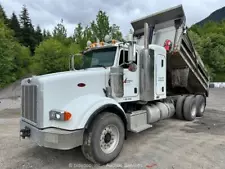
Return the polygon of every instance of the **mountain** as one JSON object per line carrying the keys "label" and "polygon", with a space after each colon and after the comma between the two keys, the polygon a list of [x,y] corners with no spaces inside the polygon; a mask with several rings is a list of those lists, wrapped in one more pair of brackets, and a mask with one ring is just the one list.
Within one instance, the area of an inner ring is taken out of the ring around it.
{"label": "mountain", "polygon": [[223,20],[225,20],[225,7],[221,8],[215,11],[206,18],[201,21],[195,24],[199,25],[203,25],[208,22],[210,21],[219,22]]}

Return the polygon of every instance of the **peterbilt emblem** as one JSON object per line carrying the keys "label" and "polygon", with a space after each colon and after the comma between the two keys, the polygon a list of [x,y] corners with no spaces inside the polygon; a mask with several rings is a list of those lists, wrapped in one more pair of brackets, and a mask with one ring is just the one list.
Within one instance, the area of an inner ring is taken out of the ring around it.
{"label": "peterbilt emblem", "polygon": [[127,78],[122,82],[125,83],[130,83],[134,81],[132,80],[128,80]]}

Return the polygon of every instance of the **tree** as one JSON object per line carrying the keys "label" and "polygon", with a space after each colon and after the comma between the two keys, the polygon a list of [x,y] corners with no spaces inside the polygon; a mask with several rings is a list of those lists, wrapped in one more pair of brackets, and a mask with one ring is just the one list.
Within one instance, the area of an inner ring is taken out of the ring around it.
{"label": "tree", "polygon": [[202,55],[203,51],[202,44],[203,46],[202,41],[201,37],[197,33],[193,31],[189,31],[188,34],[192,41],[195,48],[200,55]]}
{"label": "tree", "polygon": [[28,73],[29,71],[28,66],[29,68],[30,59],[29,61],[30,55],[29,50],[25,47],[21,46],[15,39],[13,36],[13,31],[6,26],[2,20],[0,20],[0,40],[1,38],[0,45],[0,88],[16,80],[17,79],[19,79]]}
{"label": "tree", "polygon": [[2,6],[1,5],[0,3],[0,19],[3,20],[3,21],[7,26],[9,21]]}
{"label": "tree", "polygon": [[213,80],[225,80],[225,75],[224,76],[225,68],[225,21],[223,21],[218,23],[214,22],[210,22],[206,23],[202,26],[195,25],[190,28],[189,34],[193,42],[196,49],[200,55],[210,74]]}
{"label": "tree", "polygon": [[90,27],[86,26],[84,30],[80,22],[76,28],[75,27],[74,36],[74,41],[78,44],[80,45],[81,49],[85,49],[87,45],[87,41],[89,40],[93,42],[94,40],[95,42],[95,40],[93,36],[92,29]]}
{"label": "tree", "polygon": [[59,40],[60,41],[64,41],[66,39],[67,35],[67,31],[64,25],[63,24],[63,20],[61,20],[61,22],[57,24],[58,25],[54,28],[53,33],[53,37]]}
{"label": "tree", "polygon": [[46,30],[44,28],[42,35],[43,33],[43,39],[46,39],[47,35],[46,34]]}
{"label": "tree", "polygon": [[[69,49],[69,54],[70,56],[73,55],[80,53],[82,51],[80,45],[75,43],[73,43],[69,46],[68,51]],[[82,61],[82,56],[76,56],[74,59],[74,65],[75,69],[78,68],[79,69],[81,65]]]}
{"label": "tree", "polygon": [[13,63],[15,66],[13,70],[14,73],[15,71],[15,75],[16,79],[19,79],[24,77],[30,73],[30,67],[31,61],[32,61],[30,56],[30,52],[29,48],[23,46],[18,43],[16,43],[14,47],[14,53],[15,51]]}
{"label": "tree", "polygon": [[46,38],[48,39],[52,37],[52,36],[49,30],[47,31],[46,32]]}
{"label": "tree", "polygon": [[14,31],[15,35],[15,36],[19,42],[21,39],[21,30],[19,22],[15,13],[13,12],[9,23],[9,27]]}
{"label": "tree", "polygon": [[120,27],[115,24],[114,23],[111,27],[109,22],[109,18],[106,14],[106,13],[100,10],[97,15],[96,17],[96,21],[92,21],[91,23],[91,27],[92,31],[95,36],[96,39],[97,37],[100,41],[104,41],[105,36],[110,34],[113,39],[122,40],[122,33],[120,31]]}
{"label": "tree", "polygon": [[74,41],[79,44],[80,44],[83,38],[83,28],[80,22],[76,28],[75,27],[73,38],[74,36]]}
{"label": "tree", "polygon": [[104,12],[100,10],[97,15],[96,17],[96,21],[92,21],[91,24],[91,28],[93,32],[93,33],[96,37],[97,38],[101,41],[104,41],[104,37],[109,34],[111,33],[110,30],[109,18],[108,17],[105,12]]}
{"label": "tree", "polygon": [[114,24],[110,27],[110,31],[113,39],[115,39],[121,41],[123,40],[122,36],[122,32],[121,34],[120,30],[119,26],[115,25],[117,24]]}
{"label": "tree", "polygon": [[13,46],[14,46],[12,39],[13,39],[12,35],[13,35],[12,31],[6,27],[3,20],[0,20],[0,40],[1,38],[0,45],[0,88],[13,81],[14,79],[15,81],[15,76],[16,75],[12,74],[12,70],[13,70],[15,65],[13,64],[14,54]]}
{"label": "tree", "polygon": [[92,21],[90,27],[88,26],[87,25],[84,29],[81,24],[80,22],[76,28],[75,28],[73,37],[75,42],[79,44],[80,44],[81,49],[85,49],[88,40],[95,42],[98,40],[103,42],[106,35],[110,35],[113,39],[116,39],[120,41],[124,39],[122,39],[122,34],[120,31],[120,27],[115,24],[114,24],[111,26],[110,27],[109,18],[104,11],[99,11],[96,17],[96,21]]}
{"label": "tree", "polygon": [[29,47],[32,54],[33,56],[35,48],[37,41],[36,43],[35,36],[35,32],[33,26],[29,17],[29,14],[27,9],[25,5],[24,5],[21,12],[20,17],[21,30],[21,34],[22,38],[21,37],[21,42],[24,46]]}
{"label": "tree", "polygon": [[39,25],[38,25],[35,32],[36,36],[36,43],[37,41],[36,45],[37,45],[41,44],[39,43],[42,42],[43,38],[42,31]]}
{"label": "tree", "polygon": [[54,38],[43,41],[36,49],[35,52],[34,62],[32,67],[34,68],[33,71],[33,73],[38,74],[44,74],[58,72],[68,70],[69,60],[69,51],[64,44],[59,41],[60,40],[54,39],[52,39]]}

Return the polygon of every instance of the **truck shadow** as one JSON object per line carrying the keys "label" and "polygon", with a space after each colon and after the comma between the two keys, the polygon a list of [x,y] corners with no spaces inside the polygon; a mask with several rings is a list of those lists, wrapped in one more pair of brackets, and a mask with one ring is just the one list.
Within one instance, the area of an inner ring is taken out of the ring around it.
{"label": "truck shadow", "polygon": [[206,110],[205,114],[203,118],[199,118],[197,119],[193,122],[189,124],[186,124],[184,128],[179,130],[189,133],[208,133],[214,135],[224,135],[225,133],[225,123],[224,121],[225,117],[225,113],[223,112],[218,111],[214,110]]}
{"label": "truck shadow", "polygon": [[[36,166],[38,168],[44,168],[42,167],[49,168],[77,168],[74,166],[79,166],[77,165],[84,166],[86,165],[89,166],[93,164],[89,162],[89,161],[85,159],[82,153],[81,148],[82,147],[78,147],[74,149],[70,150],[57,150],[40,147],[35,145],[31,148],[28,149],[21,154],[21,156],[26,157],[27,161],[25,163],[31,163],[32,166]],[[19,162],[19,165],[17,162],[17,169],[20,165],[21,167],[24,165],[24,162],[22,163]],[[37,163],[36,165],[37,161],[39,161],[38,164]],[[86,168],[84,167],[79,167],[82,168]]]}
{"label": "truck shadow", "polygon": [[[90,161],[86,160],[82,153],[81,147],[78,147],[74,149],[70,150],[57,150],[40,147],[34,144],[35,145],[25,150],[21,155],[27,159],[25,162],[18,162],[16,168],[23,168],[24,163],[30,163],[38,168],[98,168],[101,166],[97,165],[93,165]],[[123,150],[118,158],[113,161],[112,164],[121,163],[128,160],[132,157],[127,157],[127,153],[131,152],[132,154],[136,148],[138,152],[139,147],[141,147],[137,145],[147,144],[148,141],[151,141],[151,137],[152,139],[157,134],[163,133],[167,128],[168,130],[168,125],[173,125],[174,122],[171,123],[170,120],[164,120],[164,121],[157,123],[151,128],[144,131],[140,133],[134,133],[128,132],[128,138],[129,139],[125,140]]]}

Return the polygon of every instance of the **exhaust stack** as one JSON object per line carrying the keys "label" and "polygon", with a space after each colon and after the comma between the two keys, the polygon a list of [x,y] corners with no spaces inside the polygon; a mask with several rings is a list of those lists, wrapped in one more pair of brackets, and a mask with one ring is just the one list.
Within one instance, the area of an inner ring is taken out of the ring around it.
{"label": "exhaust stack", "polygon": [[154,65],[152,68],[152,66],[154,63],[154,61],[150,59],[154,58],[154,56],[150,56],[149,41],[149,36],[150,30],[149,32],[149,27],[148,23],[145,23],[144,26],[144,48],[141,52],[140,61],[140,97],[142,101],[149,101],[154,100]]}
{"label": "exhaust stack", "polygon": [[148,23],[145,23],[144,26],[144,48],[147,49],[148,49],[149,45],[149,27]]}

